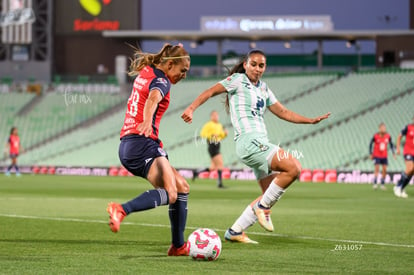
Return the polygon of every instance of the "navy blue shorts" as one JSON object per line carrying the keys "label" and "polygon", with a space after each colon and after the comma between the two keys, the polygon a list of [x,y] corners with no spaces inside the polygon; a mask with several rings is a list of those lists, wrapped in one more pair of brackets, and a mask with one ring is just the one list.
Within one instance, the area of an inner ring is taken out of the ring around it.
{"label": "navy blue shorts", "polygon": [[168,159],[167,153],[161,148],[159,143],[152,139],[139,135],[130,135],[122,137],[119,149],[119,157],[122,165],[130,172],[134,175],[140,177],[147,178],[148,173],[151,166],[154,160],[158,157],[165,157]]}
{"label": "navy blue shorts", "polygon": [[410,161],[414,162],[414,155],[405,154],[404,157],[404,158],[406,161]]}
{"label": "navy blue shorts", "polygon": [[388,165],[388,159],[386,158],[374,158],[373,161],[374,159],[374,164],[377,165]]}

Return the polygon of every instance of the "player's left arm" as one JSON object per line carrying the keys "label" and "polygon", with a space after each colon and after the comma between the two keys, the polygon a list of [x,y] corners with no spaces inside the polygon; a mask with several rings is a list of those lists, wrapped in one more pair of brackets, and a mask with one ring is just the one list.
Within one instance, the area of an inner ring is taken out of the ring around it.
{"label": "player's left arm", "polygon": [[268,107],[271,112],[279,118],[289,122],[300,124],[316,124],[323,120],[328,118],[329,117],[331,113],[330,112],[325,114],[324,115],[313,118],[309,118],[296,113],[288,109],[278,101],[278,102],[275,103],[269,106]]}
{"label": "player's left arm", "polygon": [[369,154],[371,157],[372,160],[373,158],[373,145],[375,141],[375,136],[373,137],[372,138],[369,145]]}
{"label": "player's left arm", "polygon": [[163,98],[163,97],[159,91],[159,90],[155,89],[150,91],[148,98],[145,103],[143,113],[143,122],[138,125],[137,130],[146,137],[149,137],[153,131],[152,126],[152,119],[156,109],[159,103]]}

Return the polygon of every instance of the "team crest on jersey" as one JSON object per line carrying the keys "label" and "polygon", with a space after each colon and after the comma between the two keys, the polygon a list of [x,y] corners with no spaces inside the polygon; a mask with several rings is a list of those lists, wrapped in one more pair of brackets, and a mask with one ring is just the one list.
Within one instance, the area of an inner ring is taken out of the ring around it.
{"label": "team crest on jersey", "polygon": [[160,84],[165,85],[163,86],[167,87],[168,83],[166,79],[164,78],[157,78],[157,83]]}
{"label": "team crest on jersey", "polygon": [[159,147],[158,150],[158,151],[161,155],[165,157],[167,154],[165,151],[164,149],[163,151],[163,149]]}

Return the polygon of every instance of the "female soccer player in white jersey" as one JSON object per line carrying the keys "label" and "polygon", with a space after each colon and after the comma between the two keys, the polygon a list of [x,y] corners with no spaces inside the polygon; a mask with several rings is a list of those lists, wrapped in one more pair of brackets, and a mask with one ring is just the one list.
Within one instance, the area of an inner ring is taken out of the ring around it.
{"label": "female soccer player in white jersey", "polygon": [[264,114],[266,107],[279,118],[293,123],[315,124],[329,117],[330,113],[314,118],[308,118],[289,110],[278,101],[271,90],[261,78],[266,68],[266,56],[261,50],[253,50],[248,53],[245,60],[232,69],[229,77],[219,82],[199,95],[187,108],[182,115],[183,120],[188,123],[192,122],[193,112],[211,97],[227,92],[226,102],[234,129],[234,137],[236,144],[236,153],[243,163],[252,168],[262,190],[263,194],[251,203],[231,227],[225,232],[225,239],[233,242],[252,243],[257,243],[247,237],[244,231],[258,220],[259,224],[268,231],[273,231],[273,225],[270,216],[270,209],[281,197],[290,184],[299,176],[301,168],[299,161],[286,152],[280,147],[269,142],[264,121]]}

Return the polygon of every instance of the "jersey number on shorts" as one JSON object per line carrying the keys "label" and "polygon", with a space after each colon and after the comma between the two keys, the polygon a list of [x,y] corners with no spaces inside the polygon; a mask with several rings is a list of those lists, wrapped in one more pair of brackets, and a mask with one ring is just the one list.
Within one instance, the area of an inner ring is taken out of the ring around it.
{"label": "jersey number on shorts", "polygon": [[129,105],[129,108],[128,113],[133,117],[135,117],[137,115],[138,111],[138,107],[139,95],[138,91],[134,89],[134,92],[132,94],[130,99],[131,101]]}

